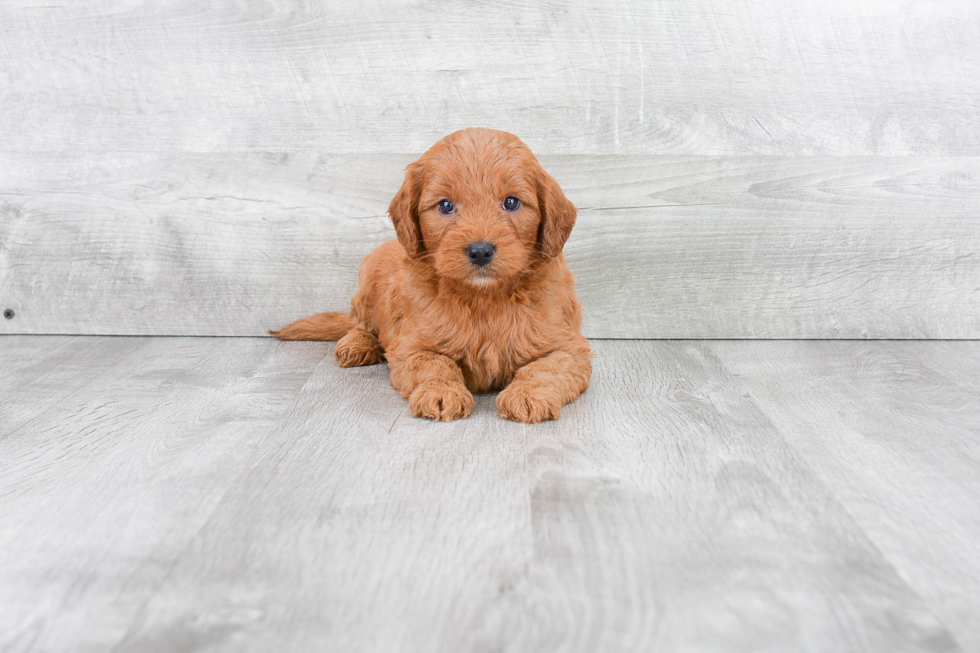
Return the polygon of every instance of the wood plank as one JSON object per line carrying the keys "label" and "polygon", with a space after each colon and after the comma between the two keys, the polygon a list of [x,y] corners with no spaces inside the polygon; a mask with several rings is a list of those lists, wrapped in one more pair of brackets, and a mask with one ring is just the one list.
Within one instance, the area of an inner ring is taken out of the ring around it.
{"label": "wood plank", "polygon": [[133,338],[106,340],[94,338],[59,336],[50,337],[4,336],[0,341],[0,351],[3,357],[3,367],[0,379],[0,438],[13,437],[21,426],[59,406],[70,393],[78,392],[90,386],[104,383],[103,376],[115,369],[118,364],[145,345],[148,340]]}
{"label": "wood plank", "polygon": [[743,382],[761,408],[830,489],[903,578],[929,604],[965,650],[980,650],[980,635],[975,617],[980,611],[980,477],[980,403],[976,379],[980,378],[980,343],[785,343],[712,343],[710,347]]}
{"label": "wood plank", "polygon": [[228,493],[145,607],[117,650],[232,650],[573,651],[664,650],[959,651],[946,629],[892,568],[707,348],[689,343],[598,343],[595,381],[584,397],[566,408],[559,422],[531,427],[504,422],[494,415],[493,396],[481,396],[471,419],[441,425],[407,418],[403,402],[386,386],[383,366],[347,371],[320,365],[292,409],[253,457],[253,466]]}
{"label": "wood plank", "polygon": [[0,341],[2,348],[3,364],[0,379],[0,395],[7,397],[10,392],[31,384],[44,375],[40,370],[56,368],[67,356],[78,350],[83,339],[73,336],[56,336],[46,337],[24,336],[5,336]]}
{"label": "wood plank", "polygon": [[489,621],[535,650],[558,649],[572,651],[611,650],[903,650],[956,648],[942,625],[896,575],[824,486],[815,477],[709,350],[695,343],[597,343],[597,390],[569,421],[535,431],[528,441],[537,563]]}
{"label": "wood plank", "polygon": [[521,428],[496,417],[493,396],[480,396],[469,420],[438,424],[411,418],[405,401],[389,386],[385,365],[347,370],[323,364],[254,458],[252,468],[230,492],[138,618],[117,651],[192,649],[206,645],[213,650],[458,650],[438,644],[449,634],[459,633],[460,620],[498,595],[506,579],[520,572],[531,542],[524,441]]}
{"label": "wood plank", "polygon": [[[584,310],[586,336],[605,338],[980,338],[980,229],[980,158],[554,156],[541,158],[580,209],[579,222],[566,248]],[[267,329],[322,310],[344,310],[356,286],[356,270],[363,256],[394,233],[384,212],[411,155],[205,154],[116,154],[102,155],[0,154],[0,169],[12,170],[0,189],[0,298],[17,316],[0,322],[0,333],[263,335]]]}
{"label": "wood plank", "polygon": [[45,0],[19,0],[0,7],[0,41],[5,68],[0,73],[0,142],[7,151],[204,151],[419,152],[448,131],[477,124],[522,133],[540,153],[787,154],[868,155],[943,154],[980,155],[977,98],[980,94],[980,7],[971,0],[919,3],[835,0],[716,2],[712,0],[644,3],[624,0],[471,3],[389,0],[358,2],[274,0],[245,3],[170,2],[153,5],[106,0],[53,5]]}
{"label": "wood plank", "polygon": [[[266,340],[79,338],[70,342],[65,363],[50,371],[47,364],[10,373],[28,388],[5,403],[0,426],[0,631],[0,649],[8,651],[107,650],[117,643],[134,617],[238,475],[256,443],[329,350],[315,343],[276,347]],[[0,338],[4,352],[33,346],[30,340]]]}

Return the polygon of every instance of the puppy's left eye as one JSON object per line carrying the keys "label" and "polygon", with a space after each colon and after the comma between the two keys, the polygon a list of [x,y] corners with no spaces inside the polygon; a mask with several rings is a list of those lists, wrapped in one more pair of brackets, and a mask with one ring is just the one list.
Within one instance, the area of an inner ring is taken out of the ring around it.
{"label": "puppy's left eye", "polygon": [[520,207],[521,203],[519,199],[513,196],[508,196],[503,203],[503,208],[508,211],[516,211]]}
{"label": "puppy's left eye", "polygon": [[440,213],[444,215],[452,214],[455,210],[455,206],[449,199],[444,199],[439,202],[437,206]]}

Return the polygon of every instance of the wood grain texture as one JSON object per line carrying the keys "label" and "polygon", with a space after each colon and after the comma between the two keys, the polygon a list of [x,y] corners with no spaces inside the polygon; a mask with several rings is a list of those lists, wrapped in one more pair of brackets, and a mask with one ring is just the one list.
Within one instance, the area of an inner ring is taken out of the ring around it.
{"label": "wood grain texture", "polygon": [[412,418],[405,401],[389,386],[385,365],[346,370],[327,363],[319,368],[256,456],[252,470],[225,497],[221,508],[178,562],[118,648],[119,652],[191,649],[207,644],[217,650],[374,651],[399,650],[472,650],[449,645],[449,638],[468,635],[460,626],[499,595],[506,580],[522,573],[531,547],[524,441],[520,428],[496,418],[492,396],[478,398],[475,418],[441,425]]}
{"label": "wood grain texture", "polygon": [[[535,558],[528,571],[487,618],[473,620],[488,634],[498,631],[497,648],[516,641],[518,650],[609,651],[864,650],[955,650],[956,645],[930,610],[913,595],[809,468],[806,460],[796,455],[738,382],[703,345],[691,343],[595,343],[598,363],[594,384],[570,419],[528,432],[528,465]],[[892,614],[901,628],[878,621]]]}
{"label": "wood grain texture", "polygon": [[975,626],[980,607],[980,440],[980,344],[935,343],[758,343],[712,343],[710,347],[747,387],[752,397],[834,494],[901,575],[928,603],[966,651],[980,650],[980,634]]}
{"label": "wood grain texture", "polygon": [[[979,635],[968,608],[977,608],[971,573],[980,560],[966,503],[941,498],[977,496],[976,475],[952,451],[975,457],[970,439],[980,402],[942,374],[977,369],[978,343],[836,343],[598,342],[593,386],[555,422],[526,427],[497,419],[492,395],[480,395],[471,419],[441,425],[412,418],[388,382],[384,365],[343,371],[333,364],[330,345],[234,339],[1,337],[0,346],[18,363],[2,381],[24,389],[0,427],[0,647],[5,650],[226,651],[637,651],[802,650],[818,652],[969,651]],[[840,431],[868,429],[886,459],[861,465],[861,442],[822,447],[802,440],[839,441]],[[806,424],[832,414],[828,432],[802,432],[778,410],[807,378],[812,388],[795,406]],[[934,422],[927,447],[915,447],[907,428]],[[31,398],[62,398],[42,414],[28,409]],[[53,375],[58,357],[76,361],[60,372],[60,391]],[[919,533],[907,525],[931,511]],[[901,405],[920,387],[917,406]],[[899,378],[899,358],[913,371]],[[85,358],[106,361],[85,371]]]}
{"label": "wood grain texture", "polygon": [[458,3],[441,0],[194,2],[130,2],[114,0],[59,5],[34,0],[0,2],[0,303],[18,314],[0,322],[0,333],[256,335],[304,314],[347,306],[361,257],[393,233],[382,214],[405,164],[451,130],[478,125],[507,129],[523,137],[584,209],[567,253],[579,281],[587,336],[624,338],[980,338],[979,228],[980,6],[971,0],[918,3],[849,0],[636,2],[630,0]]}
{"label": "wood grain texture", "polygon": [[[580,209],[579,221],[566,248],[584,310],[586,336],[611,338],[979,338],[980,328],[980,159],[971,157],[707,157],[555,156],[541,158]],[[395,234],[384,212],[412,155],[200,154],[150,154],[96,155],[0,154],[0,168],[12,171],[0,183],[0,307],[17,311],[14,320],[0,320],[0,333],[257,335],[301,316],[348,307],[361,257]]]}
{"label": "wood grain texture", "polygon": [[0,650],[9,651],[108,650],[119,638],[243,468],[257,438],[267,432],[268,421],[289,405],[284,402],[302,385],[325,352],[314,346],[276,348],[257,340],[109,339],[4,337],[0,343],[4,355],[45,346],[58,355],[38,356],[35,366],[1,374],[11,381],[0,410],[0,587]]}
{"label": "wood grain texture", "polygon": [[980,155],[977,98],[980,94],[980,6],[971,0],[916,3],[848,0],[639,2],[623,0],[467,3],[390,0],[363,2],[276,0],[236,3],[98,1],[60,4],[34,0],[8,0],[0,6],[0,142],[7,151],[199,151],[417,152],[447,132],[466,126],[498,127],[522,135],[539,153],[670,154]]}

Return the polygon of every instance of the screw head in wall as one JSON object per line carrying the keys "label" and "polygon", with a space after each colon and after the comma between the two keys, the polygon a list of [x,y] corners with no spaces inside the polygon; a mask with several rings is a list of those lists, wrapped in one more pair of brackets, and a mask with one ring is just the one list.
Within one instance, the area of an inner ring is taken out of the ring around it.
{"label": "screw head in wall", "polygon": [[6,319],[13,319],[15,315],[15,313],[13,309],[6,309],[3,314]]}

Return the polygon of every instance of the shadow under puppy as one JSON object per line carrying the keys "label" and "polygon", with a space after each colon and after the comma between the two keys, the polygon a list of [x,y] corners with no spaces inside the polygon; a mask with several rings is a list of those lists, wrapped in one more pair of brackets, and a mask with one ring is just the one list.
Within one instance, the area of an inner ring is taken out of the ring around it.
{"label": "shadow under puppy", "polygon": [[475,404],[471,393],[499,390],[496,405],[501,416],[524,423],[558,418],[563,405],[575,400],[590,384],[592,350],[580,332],[581,309],[574,292],[574,281],[561,252],[576,219],[576,209],[526,146],[513,134],[489,129],[465,129],[445,137],[407,168],[404,183],[388,207],[399,239],[384,243],[363,259],[350,313],[330,312],[302,319],[270,333],[283,340],[339,340],[334,351],[339,364],[346,367],[388,362],[392,386],[409,401],[413,416],[444,420],[467,417]]}

